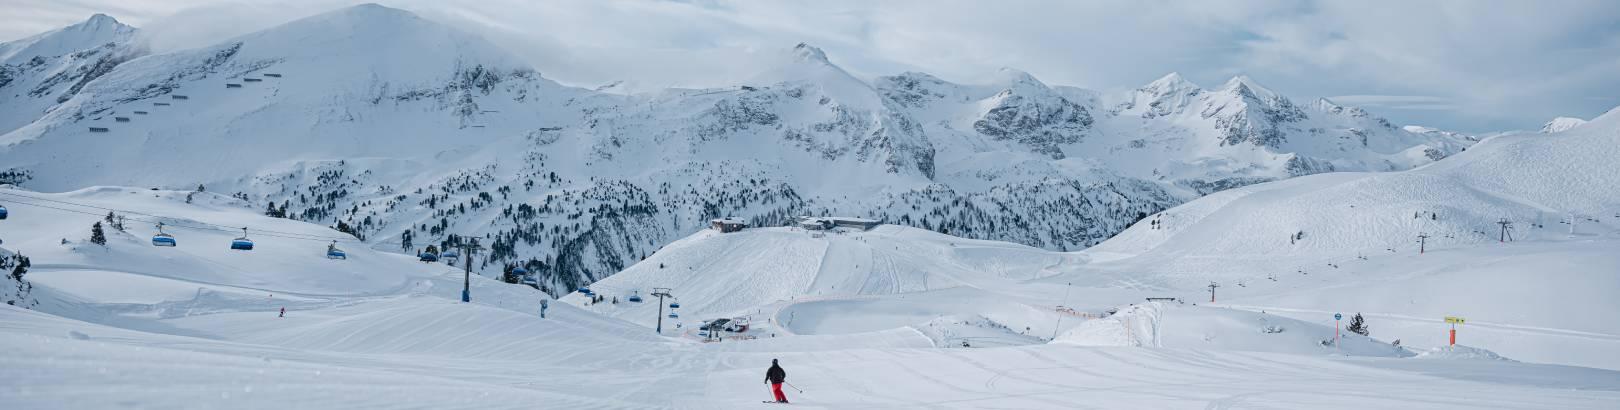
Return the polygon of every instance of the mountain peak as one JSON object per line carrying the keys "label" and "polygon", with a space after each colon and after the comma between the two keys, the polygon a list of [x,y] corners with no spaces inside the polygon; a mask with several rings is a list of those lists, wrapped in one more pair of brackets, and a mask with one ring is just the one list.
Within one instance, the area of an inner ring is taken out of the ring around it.
{"label": "mountain peak", "polygon": [[102,13],[95,13],[85,20],[45,34],[70,35],[80,37],[110,37],[123,36],[133,32],[136,28],[122,23],[113,17]]}
{"label": "mountain peak", "polygon": [[[307,85],[325,81],[342,84],[357,78],[374,78],[380,82],[392,83],[392,87],[443,84],[445,77],[465,70],[480,71],[484,70],[507,71],[532,69],[521,60],[477,35],[421,17],[409,11],[372,4],[360,4],[302,18],[230,39],[209,48],[173,53],[162,60],[187,61],[212,61],[244,67],[251,66],[300,77]],[[165,76],[168,69],[151,67],[153,76]],[[216,59],[215,55],[229,57],[225,60]]]}
{"label": "mountain peak", "polygon": [[399,15],[407,15],[414,16],[414,13],[401,9],[384,6],[376,3],[362,3],[341,9],[340,13],[353,14]]}
{"label": "mountain peak", "polygon": [[[1372,115],[1360,107],[1346,106],[1337,103],[1324,97],[1316,99],[1310,108],[1320,112],[1335,114],[1342,114],[1354,117],[1368,117]],[[1377,119],[1380,121],[1386,121],[1382,119]]]}
{"label": "mountain peak", "polygon": [[994,85],[1000,87],[1011,90],[1016,89],[1034,88],[1037,89],[1046,89],[1050,88],[1029,73],[1020,70],[1004,67],[997,70],[995,77]]}
{"label": "mountain peak", "polygon": [[123,24],[112,17],[105,14],[97,13],[78,23],[25,38],[0,44],[0,64],[14,63],[37,57],[52,57],[66,54],[111,43],[127,41],[134,36],[136,28]]}
{"label": "mountain peak", "polygon": [[1255,81],[1246,75],[1239,75],[1229,79],[1223,86],[1221,90],[1241,94],[1248,94],[1254,97],[1264,100],[1273,100],[1278,99],[1280,95]]}
{"label": "mountain peak", "polygon": [[84,26],[97,27],[105,25],[110,25],[125,26],[114,17],[101,13],[95,13],[85,21],[78,24],[75,26]]}
{"label": "mountain peak", "polygon": [[769,68],[752,80],[756,82],[767,82],[771,83],[796,80],[805,80],[816,78],[823,80],[837,78],[839,82],[847,80],[860,82],[831,61],[823,50],[810,44],[801,42],[784,52],[780,49],[775,53]]}
{"label": "mountain peak", "polygon": [[1030,74],[1024,71],[1008,67],[1003,67],[998,69],[997,76],[1001,79],[1011,82],[1040,82]]}
{"label": "mountain peak", "polygon": [[[332,49],[333,45],[360,51],[399,51],[393,48],[415,47],[421,49],[413,53],[430,54],[424,51],[447,51],[465,48],[478,48],[491,54],[504,54],[478,36],[421,17],[410,11],[369,3],[346,7],[300,19],[241,37],[239,40],[256,40],[267,46],[316,55],[341,51]],[[307,47],[310,41],[327,42],[324,49],[314,50]]]}
{"label": "mountain peak", "polygon": [[346,6],[325,14],[337,18],[349,19],[354,24],[374,24],[407,23],[407,21],[427,21],[409,10],[405,10],[375,3],[360,3],[360,5]]}
{"label": "mountain peak", "polygon": [[439,25],[435,22],[430,22],[407,10],[389,7],[373,3],[365,3],[338,9],[310,17],[304,20],[321,20],[332,21],[338,24],[353,26],[357,30],[368,26],[385,27],[396,24],[420,24]]}
{"label": "mountain peak", "polygon": [[1178,72],[1171,72],[1148,84],[1144,89],[1164,90],[1177,89],[1198,88],[1197,85],[1187,80]]}
{"label": "mountain peak", "polygon": [[813,84],[832,97],[844,104],[868,107],[876,107],[880,100],[871,85],[855,77],[829,60],[826,54],[821,49],[806,43],[799,43],[790,49],[779,49],[770,55],[770,63],[760,72],[748,79],[745,83],[768,85],[786,83],[800,83]]}
{"label": "mountain peak", "polygon": [[1585,124],[1587,120],[1571,117],[1558,117],[1544,124],[1540,132],[1543,133],[1550,133],[1561,132]]}
{"label": "mountain peak", "polygon": [[825,63],[826,64],[831,64],[824,51],[817,47],[802,42],[793,47],[793,53],[800,61]]}
{"label": "mountain peak", "polygon": [[84,21],[68,26],[59,31],[66,33],[85,33],[80,35],[84,36],[107,37],[121,37],[133,32],[136,28],[122,23],[113,17],[102,13],[95,13]]}
{"label": "mountain peak", "polygon": [[1199,90],[1199,86],[1187,80],[1177,72],[1172,72],[1138,89],[1141,92],[1156,96],[1163,96],[1173,94],[1180,94],[1189,93],[1196,90]]}
{"label": "mountain peak", "polygon": [[77,23],[64,27],[56,32],[115,33],[134,31],[134,27],[124,24],[113,17],[102,13],[95,13],[88,18]]}

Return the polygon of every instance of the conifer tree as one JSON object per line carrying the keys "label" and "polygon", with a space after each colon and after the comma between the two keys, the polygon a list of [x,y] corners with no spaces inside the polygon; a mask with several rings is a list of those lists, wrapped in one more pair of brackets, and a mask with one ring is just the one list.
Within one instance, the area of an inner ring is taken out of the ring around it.
{"label": "conifer tree", "polygon": [[1352,319],[1347,329],[1349,331],[1364,336],[1368,336],[1370,332],[1364,322],[1364,319],[1360,313],[1357,313]]}
{"label": "conifer tree", "polygon": [[95,222],[92,227],[90,242],[97,245],[105,246],[106,242],[106,237],[105,237],[101,222]]}

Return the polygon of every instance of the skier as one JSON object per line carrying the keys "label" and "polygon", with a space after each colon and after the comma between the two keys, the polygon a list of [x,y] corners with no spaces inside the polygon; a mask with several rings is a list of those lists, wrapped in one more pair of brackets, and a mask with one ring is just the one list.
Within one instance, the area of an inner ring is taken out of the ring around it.
{"label": "skier", "polygon": [[765,381],[771,385],[776,403],[789,403],[782,390],[782,386],[785,381],[785,372],[778,364],[776,359],[772,359],[772,365],[768,370],[765,376]]}
{"label": "skier", "polygon": [[278,317],[285,317],[285,307],[281,307],[280,310]]}

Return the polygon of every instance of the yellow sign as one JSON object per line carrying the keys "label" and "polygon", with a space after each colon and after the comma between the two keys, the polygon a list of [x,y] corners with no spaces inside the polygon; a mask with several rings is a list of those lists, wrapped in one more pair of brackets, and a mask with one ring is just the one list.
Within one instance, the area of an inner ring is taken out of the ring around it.
{"label": "yellow sign", "polygon": [[1465,319],[1461,317],[1447,316],[1444,319],[1446,323],[1457,324],[1463,324],[1465,321]]}

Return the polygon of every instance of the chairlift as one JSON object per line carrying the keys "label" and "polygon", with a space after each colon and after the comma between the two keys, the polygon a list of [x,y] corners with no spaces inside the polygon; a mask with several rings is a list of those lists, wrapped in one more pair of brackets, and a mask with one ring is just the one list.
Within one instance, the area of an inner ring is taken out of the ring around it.
{"label": "chairlift", "polygon": [[680,307],[680,304],[677,302],[673,302],[668,306],[672,309],[676,309]]}
{"label": "chairlift", "polygon": [[251,251],[254,247],[254,242],[247,237],[247,228],[243,227],[243,236],[235,239],[231,242],[230,249],[235,250],[240,250]]}
{"label": "chairlift", "polygon": [[175,242],[175,237],[166,233],[157,233],[157,235],[152,235],[152,246],[170,246],[170,249],[179,244]]}
{"label": "chairlift", "polygon": [[590,294],[592,291],[586,286],[582,286],[577,288],[577,292],[581,293]]}
{"label": "chairlift", "polygon": [[329,259],[335,259],[346,260],[346,252],[336,247],[336,241],[334,240],[329,246],[326,253],[326,257]]}
{"label": "chairlift", "polygon": [[173,236],[163,232],[163,225],[160,221],[156,226],[158,230],[157,234],[153,236],[151,241],[153,246],[164,247],[177,247],[177,242]]}
{"label": "chairlift", "polygon": [[674,319],[679,318],[679,316],[676,312],[672,311],[666,316],[669,318]]}
{"label": "chairlift", "polygon": [[529,272],[524,268],[520,266],[521,267],[516,267],[512,270],[512,274],[515,275],[527,275]]}
{"label": "chairlift", "polygon": [[438,255],[433,253],[425,252],[419,253],[419,261],[424,262],[436,262],[438,259]]}
{"label": "chairlift", "polygon": [[643,302],[643,298],[639,296],[639,292],[635,292],[630,296],[626,299],[630,302],[640,303]]}

